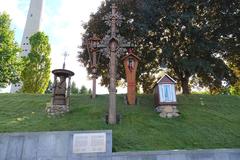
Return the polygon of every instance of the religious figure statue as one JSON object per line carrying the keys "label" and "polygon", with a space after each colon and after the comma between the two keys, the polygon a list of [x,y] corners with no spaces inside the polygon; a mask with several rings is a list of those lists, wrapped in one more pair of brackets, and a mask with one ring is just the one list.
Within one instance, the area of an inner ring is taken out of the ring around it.
{"label": "religious figure statue", "polygon": [[61,81],[57,82],[55,90],[55,94],[58,95],[65,95],[66,91],[66,77],[62,76],[60,76],[60,80]]}
{"label": "religious figure statue", "polygon": [[134,59],[133,58],[129,58],[128,61],[128,67],[131,73],[134,69]]}

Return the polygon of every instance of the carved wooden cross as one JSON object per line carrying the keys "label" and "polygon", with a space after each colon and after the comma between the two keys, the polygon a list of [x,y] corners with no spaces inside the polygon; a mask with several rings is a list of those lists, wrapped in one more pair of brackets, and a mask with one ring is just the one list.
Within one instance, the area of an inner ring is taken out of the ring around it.
{"label": "carved wooden cross", "polygon": [[103,54],[110,59],[109,70],[110,83],[109,86],[109,100],[108,123],[111,124],[117,124],[116,95],[116,72],[117,60],[116,56],[120,57],[121,55],[126,53],[127,49],[125,49],[131,47],[130,43],[127,43],[127,42],[123,37],[118,34],[117,26],[121,26],[122,21],[125,19],[120,13],[116,11],[117,8],[115,4],[112,4],[112,12],[106,15],[103,19],[108,26],[111,27],[109,32],[107,32],[111,34],[110,35],[108,34],[104,37],[98,46],[98,47]]}

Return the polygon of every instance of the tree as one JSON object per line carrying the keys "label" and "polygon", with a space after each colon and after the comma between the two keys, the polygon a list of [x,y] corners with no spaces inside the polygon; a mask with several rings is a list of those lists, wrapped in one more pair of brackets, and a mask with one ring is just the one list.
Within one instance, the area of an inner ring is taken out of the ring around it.
{"label": "tree", "polygon": [[230,0],[232,1],[228,1],[219,3],[215,2],[218,7],[219,9],[220,7],[220,12],[216,12],[218,13],[217,17],[219,14],[221,18],[218,23],[220,27],[219,28],[217,32],[214,33],[219,37],[219,42],[220,42],[223,49],[222,51],[222,55],[221,55],[225,61],[226,61],[228,66],[232,69],[236,77],[237,78],[235,82],[231,84],[230,89],[230,93],[233,94],[240,95],[240,32],[239,28],[240,24],[239,18],[240,14],[239,10],[240,8],[240,2],[238,1]]}
{"label": "tree", "polygon": [[88,94],[91,95],[92,93],[91,87],[88,91]]}
{"label": "tree", "polygon": [[219,30],[219,19],[221,19],[221,15],[217,16],[211,16],[219,13],[219,8],[217,3],[207,1],[203,1],[200,3],[189,1],[179,1],[168,5],[162,12],[162,16],[159,22],[160,30],[153,30],[157,33],[155,38],[159,37],[161,41],[160,45],[162,49],[162,53],[159,57],[160,63],[164,63],[175,77],[182,85],[183,93],[187,94],[190,92],[189,83],[189,78],[200,79],[201,85],[210,87],[210,89],[221,88],[223,79],[229,83],[232,83],[234,75],[231,69],[227,65],[224,60],[220,55],[222,50],[221,43],[218,41],[219,35],[214,34]]}
{"label": "tree", "polygon": [[11,21],[8,14],[4,12],[0,14],[0,87],[7,87],[5,86],[11,83],[15,83],[19,82],[20,78],[20,74],[22,69],[23,64],[22,64],[20,59],[17,57],[17,53],[21,51],[21,50],[17,44],[14,40],[14,32],[10,28]]}
{"label": "tree", "polygon": [[[239,55],[239,41],[238,37],[239,33],[239,23],[235,20],[239,15],[239,2],[236,0],[232,0],[225,2],[203,0],[205,1],[187,1],[183,0],[179,1],[155,0],[123,0],[125,1],[115,0],[120,11],[126,18],[120,30],[120,34],[125,37],[136,45],[135,49],[138,55],[142,60],[139,65],[139,69],[137,75],[137,80],[142,86],[145,92],[150,92],[153,84],[157,79],[156,75],[160,72],[161,68],[160,66],[164,66],[168,68],[168,73],[172,75],[180,84],[184,94],[190,94],[189,80],[198,81],[201,86],[207,86],[212,90],[217,89],[222,87],[222,81],[232,84],[236,81],[236,77],[232,69],[229,67],[228,62],[238,64],[234,61]],[[107,31],[104,22],[101,17],[110,11],[110,5],[114,0],[110,0],[103,3],[96,14],[90,16],[90,21],[85,25],[86,31],[82,39],[85,40],[95,32],[102,38]],[[108,60],[102,55],[99,65],[99,73],[102,77],[101,84],[108,85]],[[79,55],[79,60],[90,70],[87,51],[83,50]],[[126,78],[121,63],[118,67],[118,71],[120,78]],[[230,26],[232,30],[227,29]]]}
{"label": "tree", "polygon": [[79,89],[77,87],[75,82],[73,80],[71,87],[71,93],[74,94],[78,94],[79,93]]}
{"label": "tree", "polygon": [[235,95],[240,95],[240,66],[236,67],[238,66],[234,66],[234,68],[232,65],[235,75],[236,73],[236,75],[238,79],[238,81],[237,81],[232,85],[230,87],[230,94]]}
{"label": "tree", "polygon": [[88,93],[88,92],[87,88],[83,85],[80,90],[79,93],[85,95],[89,94]]}
{"label": "tree", "polygon": [[30,40],[31,50],[27,57],[23,57],[26,64],[26,66],[23,71],[22,75],[22,79],[23,83],[22,91],[28,93],[40,93],[40,94],[44,93],[48,85],[48,83],[50,79],[50,52],[51,50],[48,38],[43,32],[38,32],[36,33],[30,37]]}
{"label": "tree", "polygon": [[[92,36],[94,32],[95,33],[102,39],[107,32],[109,28],[110,27],[107,27],[102,19],[107,13],[111,12],[111,5],[112,1],[106,1],[104,4],[104,1],[96,14],[92,14],[89,22],[84,25],[86,32],[83,36],[83,42],[86,42],[88,38]],[[135,41],[131,38],[134,37],[136,32],[143,33],[139,30],[134,30],[134,28],[131,21],[132,21],[133,17],[137,17],[132,10],[136,8],[135,5],[134,1],[116,1],[117,5],[118,6],[120,11],[126,18],[121,27],[121,29],[119,29],[121,35],[125,37],[128,40],[133,40],[129,42],[133,42]],[[99,60],[98,67],[99,68],[97,74],[102,77],[101,81],[101,85],[108,86],[109,82],[108,75],[108,69],[109,59],[104,56],[100,56]],[[89,61],[89,56],[86,48],[85,47],[85,43],[82,44],[83,51],[79,53],[79,61],[83,63],[86,67],[89,74],[91,74],[91,67]],[[119,81],[122,78],[126,78],[125,75],[123,63],[121,63],[121,58],[122,57],[118,58],[117,75]],[[144,57],[141,57],[141,55],[139,52],[139,56],[145,62],[139,64],[139,70],[143,70],[147,66],[143,64],[146,63],[150,63],[152,60],[150,55],[148,59]],[[140,83],[148,81],[148,79],[141,79]],[[138,72],[137,79],[140,79],[139,74],[142,72]],[[147,50],[143,50],[144,53]],[[138,49],[137,54],[139,51]]]}
{"label": "tree", "polygon": [[49,94],[52,93],[53,85],[52,81],[50,80],[49,80],[47,88],[45,91],[45,94]]}

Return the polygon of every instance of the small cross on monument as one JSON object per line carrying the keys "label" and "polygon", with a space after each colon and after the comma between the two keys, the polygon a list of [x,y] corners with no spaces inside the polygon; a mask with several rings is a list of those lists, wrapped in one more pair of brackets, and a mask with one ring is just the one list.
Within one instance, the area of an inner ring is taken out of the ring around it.
{"label": "small cross on monument", "polygon": [[63,55],[64,57],[63,69],[65,69],[65,65],[66,57],[70,55],[65,51]]}

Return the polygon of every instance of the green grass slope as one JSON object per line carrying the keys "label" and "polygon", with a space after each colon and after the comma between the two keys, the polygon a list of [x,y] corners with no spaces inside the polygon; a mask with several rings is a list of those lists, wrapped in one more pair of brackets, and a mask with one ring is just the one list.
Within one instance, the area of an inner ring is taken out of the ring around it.
{"label": "green grass slope", "polygon": [[107,113],[108,99],[107,95],[98,96],[95,101],[86,96],[71,96],[71,111],[62,117],[50,118],[45,114],[45,104],[50,101],[50,95],[7,94],[0,94],[0,132],[52,131],[76,130],[96,130],[109,129],[113,130],[113,151],[120,151],[153,150],[172,149],[184,149],[207,148],[240,148],[240,96],[218,96],[200,95],[178,96],[178,108],[182,114],[179,118],[169,119],[160,118],[153,108],[153,96],[149,95],[142,95],[138,96],[139,100],[139,104],[134,107],[125,105],[123,101],[123,95],[118,95],[117,100],[118,111],[123,116],[120,124],[113,126],[104,124],[104,115]]}

